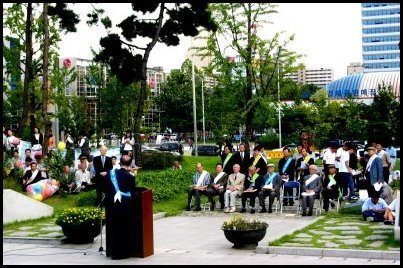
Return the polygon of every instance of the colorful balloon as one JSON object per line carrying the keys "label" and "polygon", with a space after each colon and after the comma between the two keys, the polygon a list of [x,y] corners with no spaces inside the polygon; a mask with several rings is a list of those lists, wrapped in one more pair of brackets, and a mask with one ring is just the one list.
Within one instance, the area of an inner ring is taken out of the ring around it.
{"label": "colorful balloon", "polygon": [[37,151],[34,153],[34,157],[38,156],[42,156],[42,152],[41,151]]}
{"label": "colorful balloon", "polygon": [[13,145],[19,145],[20,143],[20,139],[15,137],[14,136],[13,143],[12,141]]}
{"label": "colorful balloon", "polygon": [[62,141],[58,143],[58,149],[61,151],[65,149],[66,147],[66,143]]}

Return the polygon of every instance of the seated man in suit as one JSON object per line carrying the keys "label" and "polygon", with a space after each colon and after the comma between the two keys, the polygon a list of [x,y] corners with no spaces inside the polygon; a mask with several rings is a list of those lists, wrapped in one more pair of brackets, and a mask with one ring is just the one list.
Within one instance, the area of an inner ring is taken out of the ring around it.
{"label": "seated man in suit", "polygon": [[274,164],[271,163],[267,165],[267,168],[268,172],[263,178],[263,180],[261,192],[259,194],[259,199],[260,205],[262,208],[260,212],[261,213],[262,213],[266,212],[265,203],[265,199],[268,195],[269,197],[269,208],[268,212],[272,214],[272,205],[276,196],[278,199],[280,195],[280,190],[282,182],[282,180],[278,173],[274,172],[275,168]]}
{"label": "seated man in suit", "polygon": [[233,173],[229,175],[225,193],[224,192],[225,207],[224,212],[228,213],[232,213],[235,212],[235,199],[238,195],[242,195],[244,188],[245,175],[241,173],[240,172],[240,166],[239,164],[235,164],[234,166],[233,164]]}
{"label": "seated man in suit", "polygon": [[216,173],[213,177],[212,175],[210,183],[208,186],[207,191],[208,198],[211,205],[210,210],[214,210],[215,206],[214,196],[218,195],[219,197],[220,204],[222,210],[224,207],[224,193],[226,189],[226,187],[228,176],[229,175],[224,172],[223,171],[223,167],[221,163],[217,163],[216,166]]}
{"label": "seated man in suit", "polygon": [[242,193],[241,197],[242,201],[242,208],[240,212],[242,213],[246,212],[246,201],[248,197],[250,200],[250,206],[252,207],[251,211],[251,215],[255,213],[255,200],[259,193],[260,192],[263,178],[257,173],[256,168],[255,166],[250,166],[249,169],[249,175],[245,180],[244,187],[246,190]]}
{"label": "seated man in suit", "polygon": [[[325,172],[325,177],[323,183],[323,188],[322,192],[323,198],[323,209],[327,212],[329,209],[329,201],[330,199],[335,200],[337,200],[339,196],[339,191],[341,183],[343,179],[337,171],[335,166],[334,164],[330,164],[327,166],[328,170],[326,174]],[[334,205],[332,202],[332,207],[334,207]]]}
{"label": "seated man in suit", "polygon": [[[302,183],[301,187],[302,205],[302,209],[303,211],[302,216],[311,216],[313,215],[313,211],[314,201],[316,197],[320,192],[322,188],[322,183],[321,179],[319,175],[317,175],[317,166],[315,165],[311,165],[308,167],[309,173],[309,175],[305,176]],[[309,209],[308,214],[306,213],[307,205],[308,203],[309,205]]]}
{"label": "seated man in suit", "polygon": [[37,167],[37,163],[36,162],[32,162],[31,165],[31,169],[26,171],[23,177],[22,178],[22,190],[25,192],[28,185],[38,182],[43,179],[40,171]]}
{"label": "seated man in suit", "polygon": [[195,196],[195,207],[194,211],[199,211],[201,210],[200,203],[200,196],[203,195],[207,195],[207,186],[209,185],[210,181],[210,175],[207,171],[203,170],[203,167],[201,163],[197,163],[196,167],[197,171],[196,173],[193,177],[193,183],[188,192],[188,202],[187,206],[186,211],[190,211],[190,205],[192,197],[193,196]]}

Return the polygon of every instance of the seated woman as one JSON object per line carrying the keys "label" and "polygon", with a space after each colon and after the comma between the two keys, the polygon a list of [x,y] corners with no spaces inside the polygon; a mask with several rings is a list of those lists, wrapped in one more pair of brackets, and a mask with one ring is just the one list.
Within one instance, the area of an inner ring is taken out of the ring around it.
{"label": "seated woman", "polygon": [[364,220],[371,222],[380,222],[384,221],[384,217],[387,206],[386,202],[381,198],[380,197],[380,193],[376,191],[372,191],[371,196],[371,197],[365,200],[362,206],[362,213]]}
{"label": "seated woman", "polygon": [[[315,165],[310,165],[309,168],[309,175],[305,176],[302,183],[301,187],[302,205],[302,209],[303,211],[302,216],[311,216],[313,215],[313,211],[314,201],[317,195],[320,193],[322,186],[321,178],[316,174],[317,170],[317,166]],[[309,202],[309,210],[307,215],[306,211],[307,205]]]}
{"label": "seated woman", "polygon": [[31,169],[29,170],[27,170],[22,179],[22,190],[25,192],[28,185],[33,184],[43,179],[41,175],[41,173],[37,167],[37,163],[36,162],[32,162],[31,165]]}

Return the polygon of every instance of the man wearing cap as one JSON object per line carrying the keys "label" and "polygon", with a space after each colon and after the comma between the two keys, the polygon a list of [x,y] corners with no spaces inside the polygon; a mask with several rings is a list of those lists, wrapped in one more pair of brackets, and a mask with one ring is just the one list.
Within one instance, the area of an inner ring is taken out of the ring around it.
{"label": "man wearing cap", "polygon": [[367,181],[367,185],[368,195],[371,196],[375,191],[379,191],[380,189],[375,190],[374,185],[379,182],[383,184],[384,179],[383,176],[383,170],[382,163],[381,159],[377,156],[375,152],[376,148],[372,146],[371,146],[367,148],[369,158],[365,171],[365,177]]}
{"label": "man wearing cap", "polygon": [[[323,188],[322,192],[323,200],[323,209],[327,212],[329,208],[329,199],[336,200],[338,199],[339,195],[340,181],[341,183],[342,178],[339,173],[338,174],[334,164],[330,164],[329,166],[328,164],[328,173],[325,177],[323,183]],[[334,205],[332,202],[332,207],[334,207]]]}
{"label": "man wearing cap", "polygon": [[259,199],[260,205],[262,208],[260,212],[261,213],[267,212],[266,211],[265,203],[265,199],[268,195],[269,197],[269,213],[272,213],[272,205],[276,196],[278,199],[280,194],[280,189],[282,181],[280,176],[276,173],[274,172],[275,166],[274,164],[270,163],[267,166],[267,168],[268,172],[263,179],[263,182],[261,191],[259,194]]}

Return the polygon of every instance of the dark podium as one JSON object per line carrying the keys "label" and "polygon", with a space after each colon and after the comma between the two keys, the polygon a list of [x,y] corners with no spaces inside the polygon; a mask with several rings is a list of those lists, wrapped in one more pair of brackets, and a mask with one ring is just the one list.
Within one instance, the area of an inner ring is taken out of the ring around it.
{"label": "dark podium", "polygon": [[135,239],[133,251],[133,256],[142,258],[147,257],[154,254],[153,235],[153,220],[152,197],[152,190],[145,188],[141,187],[137,187],[135,190],[134,225]]}

